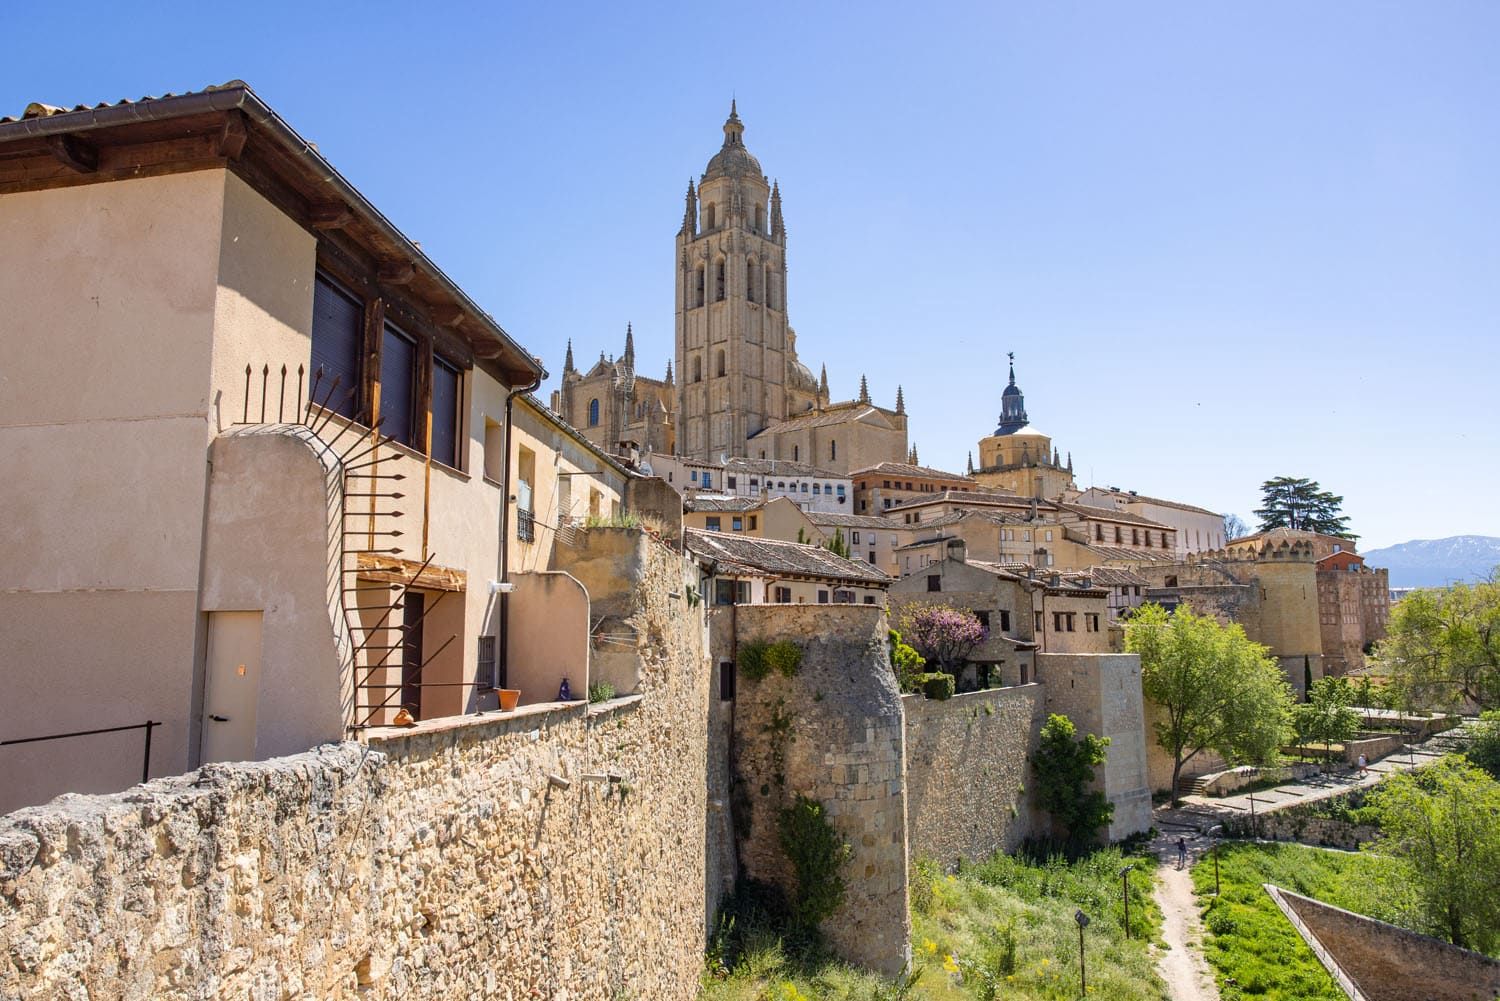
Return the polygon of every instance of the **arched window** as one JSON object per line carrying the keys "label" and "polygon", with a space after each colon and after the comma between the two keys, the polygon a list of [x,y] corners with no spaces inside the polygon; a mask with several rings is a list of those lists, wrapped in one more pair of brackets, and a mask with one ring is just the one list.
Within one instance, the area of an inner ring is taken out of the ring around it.
{"label": "arched window", "polygon": [[816,496],[821,496],[821,485],[815,482],[812,486],[812,494]]}
{"label": "arched window", "polygon": [[716,376],[721,377],[726,376],[726,359],[725,352],[721,349],[716,354]]}
{"label": "arched window", "polygon": [[596,398],[590,401],[589,406],[589,410],[588,423],[591,428],[599,425],[600,411],[599,399]]}
{"label": "arched window", "polygon": [[800,445],[793,445],[793,461],[800,461]]}
{"label": "arched window", "polygon": [[716,205],[712,203],[706,205],[704,230],[711,230],[716,228]]}
{"label": "arched window", "polygon": [[716,264],[715,287],[714,297],[716,301],[721,301],[725,299],[726,295],[726,267],[724,259],[720,259]]}
{"label": "arched window", "polygon": [[701,265],[696,269],[695,276],[695,280],[693,305],[702,307],[705,303],[705,268]]}
{"label": "arched window", "polygon": [[836,439],[830,442],[830,460],[837,460],[837,446]]}
{"label": "arched window", "polygon": [[777,485],[778,489],[785,490],[786,485],[784,481],[778,481]]}
{"label": "arched window", "polygon": [[700,356],[694,356],[693,362],[692,382],[702,382],[702,360]]}
{"label": "arched window", "polygon": [[763,228],[764,224],[763,209],[758,203],[754,210],[754,214],[753,231],[760,232]]}
{"label": "arched window", "polygon": [[756,302],[756,264],[752,261],[747,261],[746,268],[746,295],[748,300],[752,302]]}
{"label": "arched window", "polygon": [[763,281],[762,288],[765,305],[771,308],[776,308],[773,292],[773,280],[770,265],[765,265],[763,273]]}

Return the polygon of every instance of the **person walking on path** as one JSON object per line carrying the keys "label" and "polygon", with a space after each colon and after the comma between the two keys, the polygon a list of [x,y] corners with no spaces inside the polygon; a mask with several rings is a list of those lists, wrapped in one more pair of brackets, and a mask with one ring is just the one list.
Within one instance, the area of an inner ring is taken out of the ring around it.
{"label": "person walking on path", "polygon": [[1184,837],[1179,836],[1176,843],[1177,851],[1177,864],[1176,868],[1179,870],[1183,869],[1185,865],[1187,852],[1187,845]]}
{"label": "person walking on path", "polygon": [[1357,761],[1360,775],[1363,776],[1367,774],[1367,758],[1362,752],[1358,757]]}

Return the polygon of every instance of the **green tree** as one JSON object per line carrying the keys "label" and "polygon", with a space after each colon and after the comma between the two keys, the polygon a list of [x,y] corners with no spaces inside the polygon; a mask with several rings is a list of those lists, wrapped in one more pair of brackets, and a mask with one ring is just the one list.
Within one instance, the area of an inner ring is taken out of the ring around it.
{"label": "green tree", "polygon": [[1396,775],[1386,780],[1371,800],[1379,814],[1384,847],[1405,862],[1411,884],[1417,888],[1420,924],[1456,945],[1488,952],[1500,945],[1500,875],[1500,781],[1452,757],[1417,774]]}
{"label": "green tree", "polygon": [[850,548],[845,538],[841,528],[836,528],[834,536],[825,543],[825,547],[834,554],[848,559],[850,555]]}
{"label": "green tree", "polygon": [[1267,648],[1248,639],[1239,625],[1222,626],[1210,616],[1201,616],[1182,606],[1169,616],[1159,605],[1148,604],[1140,608],[1126,626],[1126,649],[1141,657],[1143,694],[1159,709],[1154,733],[1160,746],[1173,756],[1172,803],[1177,804],[1177,785],[1183,766],[1199,753],[1212,749],[1230,760],[1261,763],[1274,759],[1286,733],[1292,694],[1275,660],[1268,655]]}
{"label": "green tree", "polygon": [[1500,707],[1500,583],[1493,575],[1490,580],[1474,584],[1459,584],[1447,589],[1421,589],[1410,594],[1392,608],[1386,638],[1378,644],[1373,655],[1398,685],[1408,690],[1417,703],[1445,707],[1471,702],[1482,710]]}
{"label": "green tree", "polygon": [[1266,531],[1277,528],[1287,528],[1343,537],[1353,540],[1359,538],[1348,531],[1348,518],[1341,513],[1343,497],[1322,489],[1318,481],[1282,476],[1265,481],[1262,485],[1262,507],[1253,512],[1260,520],[1260,531]]}
{"label": "green tree", "polygon": [[1465,753],[1465,757],[1474,765],[1484,770],[1494,778],[1500,779],[1500,711],[1489,711],[1482,714],[1481,721],[1474,729],[1472,739]]}
{"label": "green tree", "polygon": [[1037,777],[1036,788],[1037,802],[1062,830],[1069,851],[1073,853],[1094,842],[1100,829],[1106,827],[1112,819],[1114,808],[1102,791],[1090,789],[1095,777],[1095,769],[1106,762],[1109,738],[1088,734],[1078,737],[1075,725],[1066,715],[1050,714],[1041,731],[1039,746],[1031,764]]}
{"label": "green tree", "polygon": [[1293,726],[1299,742],[1322,742],[1330,752],[1333,743],[1341,743],[1352,739],[1358,732],[1361,722],[1361,715],[1351,708],[1347,684],[1340,678],[1324,678],[1315,683],[1309,691],[1307,703],[1296,706],[1293,712]]}

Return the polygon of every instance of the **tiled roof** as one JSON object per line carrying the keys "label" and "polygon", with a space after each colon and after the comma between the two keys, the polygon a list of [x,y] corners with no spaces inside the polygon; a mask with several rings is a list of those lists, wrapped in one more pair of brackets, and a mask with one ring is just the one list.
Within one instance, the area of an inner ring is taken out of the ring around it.
{"label": "tiled roof", "polygon": [[1168,563],[1175,562],[1175,555],[1159,550],[1142,550],[1111,546],[1090,542],[1091,543],[1076,543],[1107,561],[1155,563]]}
{"label": "tiled roof", "polygon": [[1058,507],[1064,510],[1073,512],[1081,517],[1096,520],[1114,521],[1129,524],[1141,525],[1157,529],[1175,530],[1168,526],[1131,513],[1113,509],[1075,503],[1058,502]]}
{"label": "tiled roof", "polygon": [[865,474],[878,474],[917,478],[942,479],[957,481],[972,482],[969,478],[963,475],[932,468],[898,462],[887,461],[853,471],[850,476],[855,477]]}
{"label": "tiled roof", "polygon": [[822,547],[742,535],[686,529],[684,535],[686,548],[696,556],[716,560],[721,570],[732,572],[811,577],[858,584],[862,586],[886,586],[891,579],[872,565],[839,556]]}
{"label": "tiled roof", "polygon": [[869,528],[879,530],[892,530],[907,527],[890,519],[875,516],[809,511],[805,514],[814,525],[859,528]]}
{"label": "tiled roof", "polygon": [[[983,491],[958,491],[949,490],[936,492],[919,497],[906,500],[887,510],[893,511],[940,503],[947,503],[1029,509],[1034,499],[1012,494]],[[1058,509],[1058,505],[1048,501],[1036,500],[1035,503],[1039,511],[1049,511]]]}
{"label": "tiled roof", "polygon": [[1069,573],[1084,575],[1092,579],[1095,584],[1112,587],[1129,585],[1146,586],[1150,583],[1146,578],[1128,569],[1110,566],[1096,565],[1082,571],[1073,571]]}
{"label": "tiled roof", "polygon": [[871,415],[884,414],[883,410],[870,404],[852,403],[842,403],[799,415],[769,426],[751,436],[753,438],[789,431],[840,425],[856,420],[861,420]]}
{"label": "tiled roof", "polygon": [[713,494],[692,493],[684,496],[684,507],[687,512],[741,512],[759,509],[765,503],[761,498]]}
{"label": "tiled roof", "polygon": [[[1050,568],[1038,568],[1022,563],[995,563],[984,561],[966,560],[969,565],[1003,578],[1021,581],[1056,592],[1103,593],[1097,581],[1085,586],[1079,575],[1073,575]],[[1054,584],[1053,576],[1057,578]]]}
{"label": "tiled roof", "polygon": [[794,476],[827,479],[849,479],[844,474],[822,469],[803,463],[788,460],[772,459],[732,458],[723,464],[723,469],[727,472],[737,472],[742,471],[749,473]]}
{"label": "tiled roof", "polygon": [[1176,501],[1142,495],[1127,491],[1100,491],[1111,497],[1119,498],[1127,503],[1142,503],[1182,510],[1190,512],[1220,517],[1217,513],[1204,508]]}

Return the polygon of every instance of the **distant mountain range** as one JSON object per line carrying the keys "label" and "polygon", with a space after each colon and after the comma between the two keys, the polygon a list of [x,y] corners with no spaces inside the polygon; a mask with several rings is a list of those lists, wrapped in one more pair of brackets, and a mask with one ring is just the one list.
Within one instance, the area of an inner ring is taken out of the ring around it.
{"label": "distant mountain range", "polygon": [[1500,538],[1475,535],[1465,535],[1433,540],[1415,540],[1363,553],[1368,566],[1389,568],[1389,583],[1392,588],[1441,586],[1453,581],[1471,582],[1489,575],[1500,563]]}

